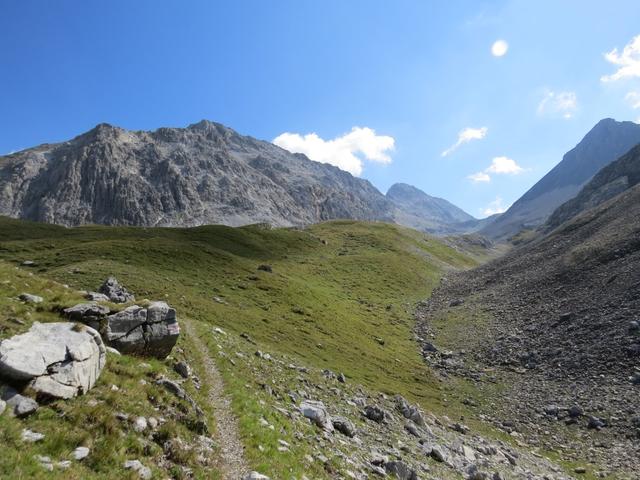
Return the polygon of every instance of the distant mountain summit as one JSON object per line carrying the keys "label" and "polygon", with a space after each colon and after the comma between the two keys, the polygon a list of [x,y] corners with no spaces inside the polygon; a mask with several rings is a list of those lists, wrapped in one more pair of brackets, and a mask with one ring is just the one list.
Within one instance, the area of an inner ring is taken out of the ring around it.
{"label": "distant mountain summit", "polygon": [[[153,226],[193,226],[205,224],[223,224],[233,226],[264,222],[277,226],[300,226],[333,219],[372,220],[394,222],[432,232],[447,232],[445,223],[471,217],[444,200],[434,199],[414,188],[414,197],[431,198],[434,202],[411,200],[401,192],[409,186],[396,188],[398,203],[382,194],[370,183],[328,164],[312,161],[304,155],[291,153],[271,143],[244,136],[221,124],[204,120],[185,128],[160,128],[154,131],[130,131],[106,124],[101,124],[67,142],[41,145],[0,158],[0,215],[70,226],[89,224]],[[408,219],[415,215],[439,220],[420,224]],[[398,213],[405,203],[412,213]]]}
{"label": "distant mountain summit", "polygon": [[406,225],[419,230],[436,232],[443,234],[472,231],[478,220],[445,199],[431,196],[416,187],[403,183],[396,183],[389,188],[386,197],[398,207],[394,213],[394,219],[398,224]]}
{"label": "distant mountain summit", "polygon": [[601,169],[622,155],[640,142],[640,125],[628,121],[620,122],[607,118],[597,123],[587,134],[577,146],[567,153],[559,163],[497,219],[482,229],[481,233],[493,238],[505,239],[525,228],[535,228],[544,223],[557,207],[575,196],[588,181]]}

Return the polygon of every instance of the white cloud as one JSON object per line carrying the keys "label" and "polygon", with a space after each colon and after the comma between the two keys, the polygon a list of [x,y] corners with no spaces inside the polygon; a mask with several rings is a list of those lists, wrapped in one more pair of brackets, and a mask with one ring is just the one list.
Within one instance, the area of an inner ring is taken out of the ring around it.
{"label": "white cloud", "polygon": [[323,163],[328,163],[358,176],[362,173],[365,161],[383,164],[389,164],[392,160],[387,152],[393,151],[395,144],[394,137],[378,135],[370,128],[353,127],[350,132],[331,140],[324,140],[315,133],[310,133],[303,136],[296,133],[283,133],[274,139],[273,143],[294,153],[302,153],[306,155],[312,160]]}
{"label": "white cloud", "polygon": [[496,57],[500,57],[504,56],[507,52],[509,47],[508,43],[504,40],[497,40],[492,44],[491,51],[492,55]]}
{"label": "white cloud", "polygon": [[576,93],[571,91],[557,92],[548,90],[540,102],[537,109],[538,115],[557,116],[561,116],[566,119],[571,119],[578,106]]}
{"label": "white cloud", "polygon": [[482,171],[470,175],[466,177],[475,183],[486,183],[491,181],[491,176],[488,174],[499,174],[516,175],[525,172],[525,169],[518,165],[516,161],[505,156],[499,156],[492,159],[491,165]]}
{"label": "white cloud", "polygon": [[605,59],[612,64],[618,67],[616,71],[610,75],[601,76],[601,81],[606,82],[615,81],[626,78],[633,78],[640,77],[640,35],[636,35],[623,49],[620,53],[616,47],[609,52],[604,54]]}
{"label": "white cloud", "polygon": [[486,170],[487,173],[505,174],[510,174],[512,175],[519,174],[525,171],[524,169],[517,164],[515,160],[504,156],[492,158],[492,163]]}
{"label": "white cloud", "polygon": [[475,183],[483,183],[490,182],[491,178],[487,173],[483,172],[477,172],[466,177]]}
{"label": "white cloud", "polygon": [[504,213],[509,207],[504,206],[502,202],[503,202],[502,198],[498,195],[495,200],[489,203],[487,207],[481,210],[485,216],[489,216],[500,213]]}
{"label": "white cloud", "polygon": [[476,128],[472,128],[468,127],[459,132],[457,142],[440,154],[444,157],[449,155],[455,151],[459,147],[463,144],[469,142],[473,140],[479,140],[483,139],[486,135],[488,131],[487,127]]}
{"label": "white cloud", "polygon": [[625,97],[625,100],[630,104],[631,108],[636,109],[640,109],[640,92],[634,91],[629,91]]}

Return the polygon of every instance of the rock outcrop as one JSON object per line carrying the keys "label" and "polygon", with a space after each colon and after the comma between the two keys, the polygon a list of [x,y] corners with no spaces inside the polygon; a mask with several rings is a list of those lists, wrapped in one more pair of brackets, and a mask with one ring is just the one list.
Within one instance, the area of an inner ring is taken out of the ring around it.
{"label": "rock outcrop", "polygon": [[104,332],[105,341],[121,353],[153,356],[160,358],[165,358],[175,345],[179,336],[180,330],[176,315],[176,311],[164,302],[154,302],[145,308],[135,305],[107,317]]}
{"label": "rock outcrop", "polygon": [[57,398],[71,398],[87,392],[94,384],[106,363],[106,352],[100,335],[92,328],[67,322],[41,324],[36,321],[26,333],[4,340],[0,344],[0,375],[9,382],[28,383],[28,387],[36,392],[38,396]]}
{"label": "rock outcrop", "polygon": [[[127,289],[120,285],[116,278],[109,276],[101,286],[98,293],[103,295],[110,301],[114,303],[125,303],[135,301],[135,297]],[[96,298],[95,294],[92,298]]]}

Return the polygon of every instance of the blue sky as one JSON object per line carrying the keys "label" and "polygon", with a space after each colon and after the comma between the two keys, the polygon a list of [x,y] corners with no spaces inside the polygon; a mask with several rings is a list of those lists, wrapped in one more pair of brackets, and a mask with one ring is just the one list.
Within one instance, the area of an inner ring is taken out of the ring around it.
{"label": "blue sky", "polygon": [[[0,153],[6,153],[46,142],[66,140],[104,121],[131,129],[154,129],[161,126],[185,126],[205,118],[223,123],[244,134],[284,144],[359,172],[384,192],[394,182],[410,182],[430,194],[445,197],[477,217],[510,204],[560,160],[600,118],[634,120],[640,117],[640,46],[631,43],[640,32],[640,2],[631,1],[376,1],[336,0],[256,1],[60,1],[0,0]],[[492,55],[492,44],[503,39],[509,46],[504,56]],[[457,143],[462,131],[461,143],[445,156],[441,155]]]}

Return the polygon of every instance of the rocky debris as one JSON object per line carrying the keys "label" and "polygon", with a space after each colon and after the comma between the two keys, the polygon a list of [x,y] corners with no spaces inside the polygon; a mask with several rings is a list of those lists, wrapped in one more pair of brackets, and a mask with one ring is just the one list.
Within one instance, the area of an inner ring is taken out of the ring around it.
{"label": "rocky debris", "polygon": [[186,401],[191,405],[196,413],[199,417],[203,417],[204,413],[195,400],[176,382],[172,380],[165,378],[161,378],[155,381],[156,384],[162,386],[177,397]]}
{"label": "rocky debris", "polygon": [[99,331],[101,327],[101,321],[110,313],[110,309],[108,307],[93,302],[91,303],[84,303],[75,305],[75,306],[64,309],[62,313],[70,320],[84,323]]}
{"label": "rocky debris", "polygon": [[257,267],[258,270],[263,271],[270,273],[274,272],[273,271],[272,266],[267,264],[262,264]]}
{"label": "rocky debris", "polygon": [[41,433],[35,432],[31,430],[27,429],[23,429],[22,432],[21,437],[22,441],[29,443],[34,443],[43,440],[45,437],[45,435]]}
{"label": "rocky debris", "polygon": [[132,424],[133,430],[136,432],[140,433],[145,431],[148,427],[148,423],[146,418],[142,416],[137,416],[139,417],[134,418]]}
{"label": "rocky debris", "polygon": [[24,302],[27,303],[35,304],[42,303],[44,299],[40,296],[35,295],[27,293],[23,293],[19,295],[19,299]]}
{"label": "rocky debris", "polygon": [[175,309],[171,308],[164,302],[153,302],[146,308],[134,305],[107,317],[103,336],[108,344],[116,349],[121,353],[153,356],[159,358],[165,358],[176,344],[180,331]]}
{"label": "rocky debris", "polygon": [[384,469],[386,473],[394,476],[400,480],[419,480],[418,473],[405,463],[401,461],[391,461],[384,464]]}
{"label": "rocky debris", "polygon": [[307,418],[324,430],[330,431],[333,430],[333,424],[329,415],[323,402],[307,400],[300,403],[300,412]]}
{"label": "rocky debris", "polygon": [[413,421],[417,425],[422,426],[426,425],[422,416],[422,415],[417,407],[409,404],[406,399],[399,395],[395,397],[396,405],[397,410],[407,419]]}
{"label": "rocky debris", "polygon": [[88,292],[85,294],[85,298],[90,301],[95,302],[106,302],[111,301],[109,297],[103,293],[93,292]]}
{"label": "rocky debris", "polygon": [[74,460],[79,461],[83,460],[85,458],[89,455],[90,451],[91,450],[87,447],[82,446],[78,447],[72,452],[72,456]]}
{"label": "rocky debris", "polygon": [[10,414],[19,418],[25,417],[33,413],[38,409],[38,405],[36,401],[29,397],[21,395],[17,390],[7,385],[0,385],[0,397],[10,409]]}
{"label": "rocky debris", "polygon": [[385,419],[387,415],[384,410],[379,407],[375,405],[367,405],[364,409],[363,414],[366,418],[373,421],[377,423],[382,423]]}
{"label": "rocky debris", "polygon": [[22,262],[21,265],[27,267],[33,267],[38,265],[33,261],[29,260],[28,260],[26,260]]}
{"label": "rocky debris", "polygon": [[139,460],[127,460],[124,464],[124,469],[131,470],[136,471],[140,479],[147,480],[152,478],[152,473],[150,469],[142,464]]}
{"label": "rocky debris", "polygon": [[267,476],[254,471],[243,477],[243,480],[270,480],[270,477]]}
{"label": "rocky debris", "polygon": [[92,387],[99,376],[106,362],[106,351],[99,333],[92,328],[84,326],[77,328],[77,324],[62,322],[42,324],[35,322],[27,333],[15,336],[0,342],[0,375],[9,381],[20,382],[28,382],[28,387],[40,396],[58,398],[69,398],[85,393]]}
{"label": "rocky debris", "polygon": [[184,378],[188,378],[192,375],[192,371],[190,366],[184,361],[178,361],[180,362],[176,362],[173,366],[174,371]]}
{"label": "rocky debris", "polygon": [[348,418],[341,416],[336,416],[332,418],[333,428],[334,426],[335,430],[343,434],[348,437],[353,438],[356,434],[356,429],[354,425]]}
{"label": "rocky debris", "polygon": [[130,293],[127,289],[120,285],[116,278],[112,277],[108,277],[104,282],[99,288],[98,292],[105,295],[111,302],[116,303],[124,303],[136,301],[134,295]]}

